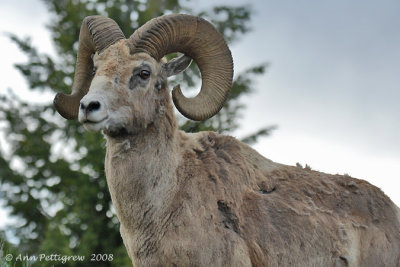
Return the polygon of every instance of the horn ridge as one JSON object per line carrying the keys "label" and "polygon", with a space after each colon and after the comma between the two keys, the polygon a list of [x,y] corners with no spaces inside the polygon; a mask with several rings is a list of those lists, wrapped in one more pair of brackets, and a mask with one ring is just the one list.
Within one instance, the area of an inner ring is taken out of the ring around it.
{"label": "horn ridge", "polygon": [[126,39],[119,27],[112,19],[100,16],[90,16],[84,19],[87,20],[87,26],[90,34],[95,45],[96,50],[99,54],[105,49],[116,42],[121,39]]}

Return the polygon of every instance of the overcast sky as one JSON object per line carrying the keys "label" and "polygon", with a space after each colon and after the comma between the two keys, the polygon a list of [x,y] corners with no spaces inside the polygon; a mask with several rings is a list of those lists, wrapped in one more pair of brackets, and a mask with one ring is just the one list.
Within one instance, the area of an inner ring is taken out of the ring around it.
{"label": "overcast sky", "polygon": [[[243,128],[234,134],[239,137],[268,125],[278,125],[272,136],[263,139],[254,146],[264,156],[276,162],[293,165],[297,162],[323,172],[345,174],[367,180],[382,189],[396,204],[400,205],[400,60],[400,1],[343,0],[325,1],[315,0],[243,1],[227,1],[233,4],[249,3],[254,11],[252,23],[253,31],[231,47],[234,59],[236,73],[256,64],[266,62],[270,64],[266,75],[256,81],[256,92],[245,99],[248,109],[242,121]],[[44,4],[37,0],[7,0],[0,3],[0,32],[13,32],[21,36],[31,36],[34,45],[38,46],[40,51],[54,54],[49,34],[44,26],[50,22]],[[39,97],[30,93],[22,77],[11,65],[16,62],[23,62],[26,57],[4,36],[0,36],[0,68],[2,89],[11,88],[21,94],[29,94],[34,101],[52,101],[53,94],[49,94]],[[0,210],[0,218],[5,215]],[[224,2],[219,0],[212,4]]]}

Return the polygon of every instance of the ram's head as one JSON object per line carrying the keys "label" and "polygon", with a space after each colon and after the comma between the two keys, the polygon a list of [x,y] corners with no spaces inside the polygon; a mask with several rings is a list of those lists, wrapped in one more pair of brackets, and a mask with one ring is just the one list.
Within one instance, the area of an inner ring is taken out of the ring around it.
{"label": "ram's head", "polygon": [[[178,84],[173,90],[172,95],[176,107],[186,117],[195,120],[204,120],[216,114],[222,106],[231,87],[233,71],[233,66],[231,54],[221,34],[208,22],[203,19],[188,15],[174,14],[156,18],[148,22],[133,33],[130,38],[126,39],[117,24],[111,19],[99,16],[91,16],[84,19],[80,33],[78,55],[74,80],[71,95],[57,94],[54,103],[58,112],[67,119],[78,119],[89,130],[103,130],[108,134],[116,134],[122,131],[127,132],[134,132],[145,128],[159,116],[163,116],[163,110],[169,101],[169,93],[167,87],[167,77],[174,75],[184,70],[189,66],[192,59],[196,62],[200,70],[202,78],[202,85],[199,94],[192,98],[186,98],[182,93]],[[167,62],[162,58],[171,52],[180,52],[185,55]]]}

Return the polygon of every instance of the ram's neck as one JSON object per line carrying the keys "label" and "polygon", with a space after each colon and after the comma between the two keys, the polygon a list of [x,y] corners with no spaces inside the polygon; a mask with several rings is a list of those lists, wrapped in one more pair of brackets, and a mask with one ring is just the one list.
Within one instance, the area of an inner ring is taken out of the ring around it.
{"label": "ram's neck", "polygon": [[107,142],[107,149],[105,165],[107,180],[113,203],[122,225],[127,229],[137,229],[148,220],[157,215],[162,210],[162,206],[165,205],[174,194],[176,181],[175,172],[180,159],[176,157],[177,141],[178,130],[177,128],[175,118],[172,120],[166,120],[148,127],[145,132],[133,136],[129,136],[122,138],[114,138],[108,137]]}

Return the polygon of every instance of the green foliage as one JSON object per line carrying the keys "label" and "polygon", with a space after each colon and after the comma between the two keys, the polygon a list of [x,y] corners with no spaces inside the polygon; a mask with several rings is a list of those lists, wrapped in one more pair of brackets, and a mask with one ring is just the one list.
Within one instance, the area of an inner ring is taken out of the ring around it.
{"label": "green foliage", "polygon": [[[33,104],[20,98],[10,91],[6,94],[0,95],[0,118],[2,132],[7,140],[7,146],[0,149],[0,198],[6,200],[6,205],[12,208],[11,215],[19,219],[19,224],[6,230],[19,238],[18,251],[32,255],[40,254],[83,255],[87,258],[92,254],[114,254],[113,261],[95,262],[86,261],[84,266],[124,266],[130,264],[119,233],[118,221],[113,210],[103,170],[105,149],[102,135],[98,133],[86,133],[77,121],[66,121],[56,113],[51,103],[44,105]],[[72,83],[80,25],[85,16],[99,14],[112,17],[119,25],[127,37],[137,28],[153,17],[173,12],[182,12],[202,16],[210,20],[225,36],[228,42],[238,41],[242,35],[248,32],[251,12],[247,6],[220,6],[205,10],[192,10],[184,5],[188,1],[170,0],[151,0],[147,1],[123,0],[110,1],[106,0],[43,0],[51,15],[51,20],[47,26],[51,33],[58,56],[54,58],[46,54],[40,53],[31,43],[29,38],[21,38],[13,34],[8,35],[28,58],[26,63],[16,64],[16,67],[26,79],[31,90],[69,93]],[[253,82],[257,76],[264,74],[267,64],[261,64],[236,75],[232,90],[224,107],[218,115],[204,122],[193,122],[179,116],[179,121],[182,129],[189,132],[208,130],[229,133],[239,128],[238,120],[245,107],[241,97],[252,92]],[[183,88],[188,89],[198,85],[200,75],[196,66],[192,63],[192,67],[181,76],[170,82],[172,86],[177,83],[181,83]],[[272,128],[266,126],[243,140],[250,143],[256,142],[258,137],[268,134]],[[67,261],[66,266],[78,266],[79,262]],[[55,263],[43,263],[39,266],[50,266]]]}

